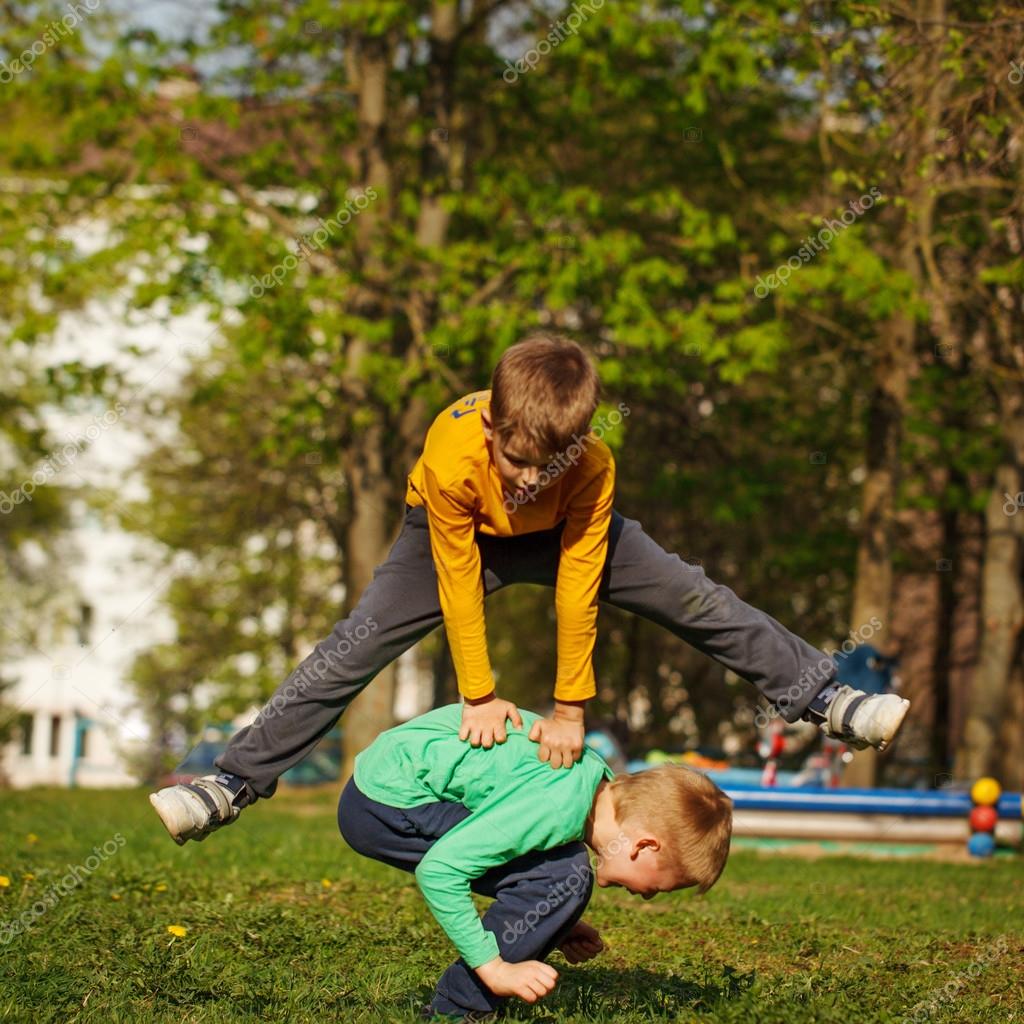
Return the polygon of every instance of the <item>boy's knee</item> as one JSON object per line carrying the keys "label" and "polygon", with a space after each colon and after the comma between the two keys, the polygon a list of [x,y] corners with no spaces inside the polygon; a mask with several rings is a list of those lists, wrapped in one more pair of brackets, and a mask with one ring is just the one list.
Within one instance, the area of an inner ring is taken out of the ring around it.
{"label": "boy's knee", "polygon": [[337,621],[329,635],[319,642],[307,660],[309,671],[317,681],[332,681],[336,679],[349,679],[364,674],[374,662],[376,649],[379,645],[380,621],[372,614],[359,614],[358,610],[348,617]]}
{"label": "boy's knee", "polygon": [[355,785],[354,780],[350,778],[339,800],[337,817],[340,834],[347,844],[356,852],[366,856],[370,856],[363,841],[363,830],[358,826],[362,816],[359,799],[361,795]]}

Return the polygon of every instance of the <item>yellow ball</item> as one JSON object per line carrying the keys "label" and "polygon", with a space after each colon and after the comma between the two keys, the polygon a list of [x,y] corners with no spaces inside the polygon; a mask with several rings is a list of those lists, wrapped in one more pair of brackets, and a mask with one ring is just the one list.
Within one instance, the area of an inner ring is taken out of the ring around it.
{"label": "yellow ball", "polygon": [[971,790],[971,797],[975,804],[982,805],[995,805],[999,800],[1001,793],[1001,788],[998,782],[990,777],[983,777],[975,782]]}

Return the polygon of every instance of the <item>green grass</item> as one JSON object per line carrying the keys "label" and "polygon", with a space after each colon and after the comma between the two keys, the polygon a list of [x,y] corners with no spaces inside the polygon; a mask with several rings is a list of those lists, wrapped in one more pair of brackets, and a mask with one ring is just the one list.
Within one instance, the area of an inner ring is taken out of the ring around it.
{"label": "green grass", "polygon": [[[48,791],[0,794],[0,872],[11,884],[0,888],[0,1021],[193,1022],[412,1022],[453,952],[421,900],[412,877],[350,852],[336,831],[334,794],[283,795],[248,810],[237,824],[201,843],[178,848],[167,837],[142,792]],[[815,861],[737,852],[718,885],[708,895],[665,894],[648,903],[619,890],[597,890],[585,917],[600,929],[610,949],[590,963],[571,968],[556,954],[561,983],[538,1005],[510,1002],[509,1020],[619,1024],[660,1021],[802,1024],[905,1021],[1024,1022],[1024,866],[1018,861],[960,864],[827,858]],[[48,887],[107,843],[109,854],[50,908],[43,897]],[[3,927],[41,901],[39,918],[5,945]],[[173,924],[188,929],[183,939],[166,931]],[[912,1016],[921,1001],[931,1006]]]}

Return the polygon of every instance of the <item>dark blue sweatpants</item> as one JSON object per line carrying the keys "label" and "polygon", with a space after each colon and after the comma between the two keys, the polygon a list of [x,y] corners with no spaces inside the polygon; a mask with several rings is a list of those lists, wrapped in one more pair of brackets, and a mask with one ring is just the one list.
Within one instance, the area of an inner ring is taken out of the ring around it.
{"label": "dark blue sweatpants", "polygon": [[[482,918],[483,926],[495,935],[501,957],[510,963],[545,959],[580,918],[592,894],[593,876],[585,844],[580,840],[549,850],[529,852],[489,871],[471,884],[472,892],[495,899]],[[359,853],[412,873],[435,841],[472,812],[460,802],[432,802],[400,809],[366,797],[350,778],[340,797],[338,812],[339,829],[346,842]],[[435,1012],[451,1014],[496,1010],[506,1001],[492,994],[461,957],[447,969],[438,983],[431,1006]]]}

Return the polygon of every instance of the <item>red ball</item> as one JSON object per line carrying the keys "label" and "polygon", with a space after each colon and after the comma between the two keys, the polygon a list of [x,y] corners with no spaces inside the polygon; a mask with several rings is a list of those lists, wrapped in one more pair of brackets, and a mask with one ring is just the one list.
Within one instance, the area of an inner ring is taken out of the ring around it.
{"label": "red ball", "polygon": [[998,816],[996,809],[991,806],[976,806],[971,810],[969,821],[972,831],[977,832],[991,832],[994,830]]}

